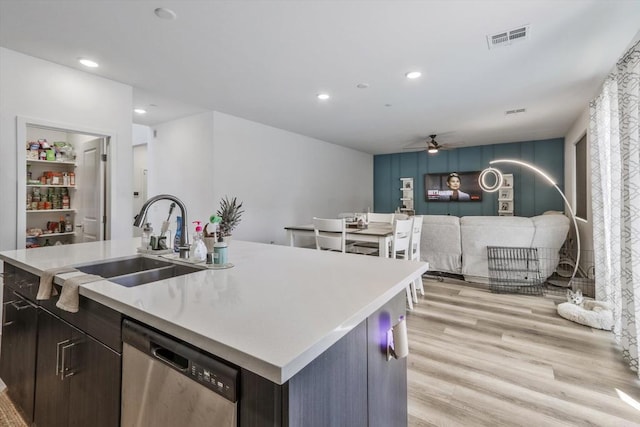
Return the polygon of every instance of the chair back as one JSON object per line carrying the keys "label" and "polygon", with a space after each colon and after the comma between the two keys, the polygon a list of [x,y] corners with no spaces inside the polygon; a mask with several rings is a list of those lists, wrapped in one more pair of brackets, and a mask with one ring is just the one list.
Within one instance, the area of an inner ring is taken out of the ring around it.
{"label": "chair back", "polygon": [[375,222],[393,224],[394,220],[394,214],[392,213],[367,213],[368,223]]}
{"label": "chair back", "polygon": [[337,218],[341,219],[343,218],[347,219],[351,218],[351,219],[355,218],[356,214],[352,212],[342,212],[337,215]]}
{"label": "chair back", "polygon": [[414,216],[413,218],[412,231],[411,236],[410,243],[409,260],[420,260],[420,251],[421,235],[423,223],[423,216]]}
{"label": "chair back", "polygon": [[313,220],[314,231],[316,243],[316,249],[321,250],[329,250],[345,252],[346,240],[346,232],[345,219],[327,219],[314,217]]}
{"label": "chair back", "polygon": [[406,220],[398,220],[394,221],[392,242],[391,251],[392,258],[397,258],[399,255],[405,259],[409,259],[410,245],[410,241],[412,233],[412,229],[413,219],[408,219]]}

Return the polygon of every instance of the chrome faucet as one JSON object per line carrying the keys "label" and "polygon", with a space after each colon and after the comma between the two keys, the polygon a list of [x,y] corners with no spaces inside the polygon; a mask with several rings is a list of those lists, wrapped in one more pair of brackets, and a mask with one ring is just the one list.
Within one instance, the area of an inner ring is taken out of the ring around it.
{"label": "chrome faucet", "polygon": [[187,223],[187,212],[186,207],[182,201],[173,195],[166,194],[162,194],[149,198],[143,205],[138,215],[135,216],[133,225],[137,227],[142,227],[145,221],[149,207],[158,200],[169,200],[175,202],[180,208],[182,219],[180,230],[181,233],[179,245],[179,254],[180,258],[187,259],[189,255],[189,247],[187,231],[188,230]]}

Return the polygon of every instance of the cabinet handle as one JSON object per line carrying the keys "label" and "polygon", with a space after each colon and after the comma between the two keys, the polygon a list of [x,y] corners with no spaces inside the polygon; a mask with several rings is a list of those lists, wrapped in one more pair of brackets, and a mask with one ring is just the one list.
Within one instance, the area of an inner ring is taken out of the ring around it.
{"label": "cabinet handle", "polygon": [[[18,311],[20,311],[27,308],[31,308],[32,306],[31,304],[26,301],[22,300],[23,301],[14,301],[8,302]],[[20,303],[22,303],[25,305],[20,305]]]}
{"label": "cabinet handle", "polygon": [[75,346],[80,343],[77,340],[76,342],[68,341],[68,343],[61,345],[61,360],[60,379],[63,380],[67,378],[76,374],[77,372],[76,370],[72,370],[66,366],[65,358],[66,350]]}
{"label": "cabinet handle", "polygon": [[15,322],[13,321],[6,321],[6,309],[8,305],[13,303],[17,301],[8,301],[3,303],[2,318],[2,326],[9,326],[13,324]]}
{"label": "cabinet handle", "polygon": [[[15,321],[6,321],[6,309],[8,305],[11,305],[16,311],[20,311],[24,309],[31,308],[37,308],[37,306],[26,300],[16,293],[14,291],[13,294],[17,299],[11,300],[12,301],[7,301],[3,303],[2,317],[2,326],[8,326],[12,325]],[[22,303],[24,305],[19,305]]]}
{"label": "cabinet handle", "polygon": [[70,340],[63,340],[65,341],[58,342],[56,345],[56,368],[55,375],[56,377],[62,374],[62,370],[60,366],[60,348],[61,346],[70,342]]}

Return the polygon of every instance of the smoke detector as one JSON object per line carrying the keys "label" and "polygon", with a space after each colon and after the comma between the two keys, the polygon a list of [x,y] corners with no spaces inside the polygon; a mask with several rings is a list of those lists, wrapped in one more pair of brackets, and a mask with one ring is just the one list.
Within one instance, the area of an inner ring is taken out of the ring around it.
{"label": "smoke detector", "polygon": [[528,24],[511,30],[505,31],[490,35],[487,35],[488,48],[491,49],[498,47],[511,45],[515,43],[524,41],[529,38],[530,30]]}

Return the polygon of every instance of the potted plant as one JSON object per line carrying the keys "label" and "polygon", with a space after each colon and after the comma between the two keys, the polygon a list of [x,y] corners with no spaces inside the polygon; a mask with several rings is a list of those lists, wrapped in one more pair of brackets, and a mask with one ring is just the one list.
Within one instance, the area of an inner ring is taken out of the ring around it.
{"label": "potted plant", "polygon": [[242,213],[245,213],[242,209],[243,203],[238,201],[236,197],[234,197],[230,200],[226,195],[220,200],[220,208],[217,210],[216,215],[222,218],[219,227],[219,239],[221,242],[224,238],[228,238],[231,234],[232,230],[235,229],[240,222]]}

